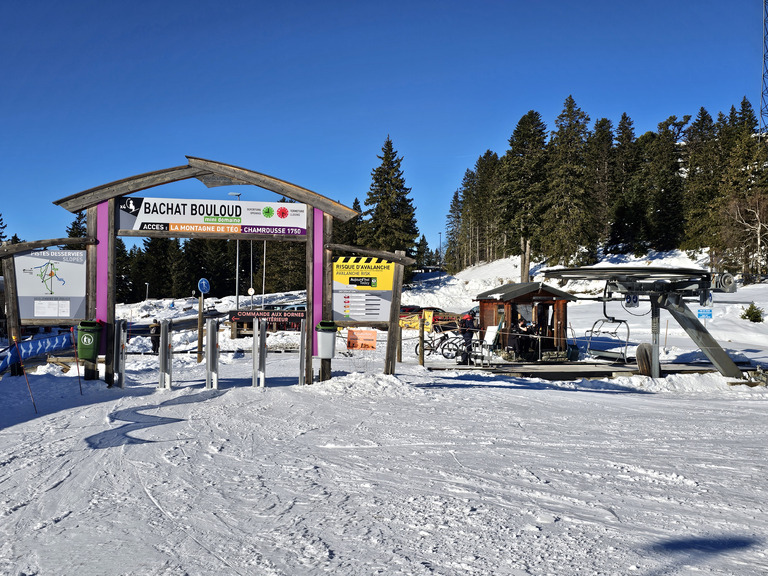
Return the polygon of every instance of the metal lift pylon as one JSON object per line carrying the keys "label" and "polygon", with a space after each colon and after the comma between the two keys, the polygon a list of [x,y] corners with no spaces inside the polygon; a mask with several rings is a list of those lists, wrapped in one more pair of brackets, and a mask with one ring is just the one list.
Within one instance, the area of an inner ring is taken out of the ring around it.
{"label": "metal lift pylon", "polygon": [[[614,292],[621,294],[648,297],[651,305],[651,324],[652,338],[649,361],[651,377],[657,378],[661,375],[659,354],[660,326],[660,309],[667,310],[686,332],[723,376],[742,379],[743,373],[685,303],[684,298],[697,298],[702,304],[708,301],[711,292],[736,292],[735,279],[729,274],[713,274],[705,270],[690,269],[638,267],[586,268],[555,269],[542,271],[545,277],[566,280],[602,280],[606,281],[605,298],[611,298]],[[642,343],[638,351],[638,365],[644,352]]]}

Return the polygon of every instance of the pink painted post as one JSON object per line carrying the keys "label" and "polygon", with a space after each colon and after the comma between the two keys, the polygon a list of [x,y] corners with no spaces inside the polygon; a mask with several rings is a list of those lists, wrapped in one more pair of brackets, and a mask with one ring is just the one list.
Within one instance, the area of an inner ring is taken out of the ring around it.
{"label": "pink painted post", "polygon": [[313,208],[313,292],[312,296],[313,308],[313,313],[312,324],[307,328],[313,331],[313,357],[318,354],[317,334],[313,328],[322,320],[323,296],[323,264],[324,246],[323,213],[321,209]]}
{"label": "pink painted post", "polygon": [[[109,244],[109,218],[108,202],[101,202],[97,208],[97,237],[98,243],[96,247],[96,309],[95,320],[99,320],[106,323],[108,316],[108,294],[109,286],[108,282],[109,258],[108,248]],[[104,353],[106,346],[106,338],[102,337],[101,341],[100,352]]]}

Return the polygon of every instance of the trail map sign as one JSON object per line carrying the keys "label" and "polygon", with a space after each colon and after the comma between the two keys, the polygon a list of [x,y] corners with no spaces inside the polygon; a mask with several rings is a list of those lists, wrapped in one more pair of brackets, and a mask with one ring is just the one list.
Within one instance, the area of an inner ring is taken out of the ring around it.
{"label": "trail map sign", "polygon": [[146,198],[126,196],[119,201],[118,219],[117,226],[119,230],[175,232],[180,236],[192,233],[219,233],[223,235],[242,234],[269,234],[289,236],[306,236],[306,205],[298,203],[274,202],[232,201],[169,199],[161,198]]}
{"label": "trail map sign", "polygon": [[42,251],[22,253],[14,255],[19,305],[19,316],[22,320],[41,319],[59,319],[68,320],[85,318],[86,308],[86,250],[44,250]]}
{"label": "trail map sign", "polygon": [[333,320],[370,321],[389,321],[395,264],[384,259],[352,257],[350,258],[338,258],[333,265]]}

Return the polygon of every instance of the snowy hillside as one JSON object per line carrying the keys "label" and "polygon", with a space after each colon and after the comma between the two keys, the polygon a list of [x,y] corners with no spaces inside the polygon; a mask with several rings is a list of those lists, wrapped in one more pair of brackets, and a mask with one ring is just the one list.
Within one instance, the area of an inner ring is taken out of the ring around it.
{"label": "snowy hillside", "polygon": [[[474,306],[473,299],[477,294],[508,283],[520,281],[520,258],[516,256],[470,267],[453,276],[443,275],[435,273],[420,276],[411,289],[403,294],[403,303],[424,306],[437,306],[451,312],[462,312]],[[706,269],[707,257],[703,253],[697,258],[692,258],[679,251],[662,253],[652,253],[643,257],[635,257],[631,255],[612,256],[601,261],[597,266],[631,266],[636,267],[645,266],[679,268],[699,268]],[[574,282],[563,288],[571,293],[597,293],[603,290],[603,282]],[[534,281],[546,281],[541,272],[546,266],[534,263],[531,268]]]}
{"label": "snowy hillside", "polygon": [[[0,382],[0,573],[18,575],[316,575],[564,575],[671,574],[750,575],[768,573],[767,388],[736,384],[716,374],[675,375],[655,380],[640,376],[594,380],[547,381],[451,369],[433,372],[418,366],[413,350],[415,334],[405,331],[404,357],[394,377],[381,375],[386,334],[380,334],[376,351],[348,351],[339,337],[332,380],[299,388],[295,333],[270,335],[266,388],[252,388],[250,338],[233,341],[221,331],[220,390],[205,390],[205,368],[190,354],[174,355],[174,390],[157,391],[158,363],[145,336],[132,338],[126,389],[111,388],[51,364],[14,378],[6,373]],[[709,328],[732,354],[768,367],[768,327],[738,318],[750,301],[768,311],[768,284],[717,296]],[[519,277],[513,259],[471,268],[453,277],[429,277],[404,294],[404,302],[459,311],[471,308],[475,294]],[[192,301],[168,300],[121,306],[118,314],[135,322],[197,314]],[[662,318],[665,362],[701,355],[685,334]],[[568,308],[576,338],[602,313],[598,302],[580,302]],[[647,341],[650,331],[648,316],[629,316],[633,341]],[[194,332],[174,332],[173,345],[179,353],[194,347]],[[653,260],[653,265],[695,266],[677,253]],[[206,303],[226,312],[235,298]],[[268,301],[302,298],[301,294],[268,295]]]}

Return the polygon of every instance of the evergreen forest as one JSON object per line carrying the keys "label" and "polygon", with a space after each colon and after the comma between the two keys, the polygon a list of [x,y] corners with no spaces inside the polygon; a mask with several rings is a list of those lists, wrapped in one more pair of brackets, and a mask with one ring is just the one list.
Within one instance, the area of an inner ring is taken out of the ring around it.
{"label": "evergreen forest", "polygon": [[702,107],[695,118],[671,116],[658,124],[657,130],[636,136],[631,118],[624,113],[616,126],[607,118],[590,119],[570,95],[550,131],[538,112],[531,110],[521,117],[508,140],[509,147],[501,156],[488,149],[465,174],[459,188],[454,192],[447,217],[443,263],[451,274],[477,263],[520,254],[522,261],[521,281],[528,281],[531,260],[545,261],[549,265],[587,265],[596,262],[599,254],[643,254],[653,251],[708,249],[712,270],[740,272],[747,278],[765,272],[768,231],[768,143],[758,132],[758,120],[748,99],[714,118]]}
{"label": "evergreen forest", "polygon": [[[601,254],[643,254],[653,251],[708,249],[711,269],[743,274],[746,281],[765,273],[768,262],[768,143],[759,132],[756,114],[747,99],[714,117],[702,107],[696,116],[670,117],[660,122],[655,130],[636,136],[632,119],[624,113],[616,126],[607,117],[592,121],[569,95],[551,131],[535,109],[523,114],[508,139],[508,149],[501,155],[489,150],[479,156],[452,194],[441,246],[431,248],[424,235],[419,236],[415,205],[392,140],[388,135],[371,175],[371,185],[362,204],[356,197],[352,206],[360,215],[345,223],[334,222],[333,242],[388,251],[402,250],[417,260],[417,267],[442,266],[452,274],[477,263],[517,255],[521,256],[521,281],[528,281],[532,261],[575,266],[593,264]],[[117,238],[117,302],[134,302],[149,298],[191,296],[200,277],[209,278],[212,297],[234,294],[237,254],[239,249],[239,294],[245,298],[250,287],[258,294],[305,289],[305,243],[245,240],[147,238],[129,249]],[[67,237],[86,237],[86,217],[80,212],[67,229]],[[16,233],[9,239],[0,213],[0,241],[21,242]]]}

